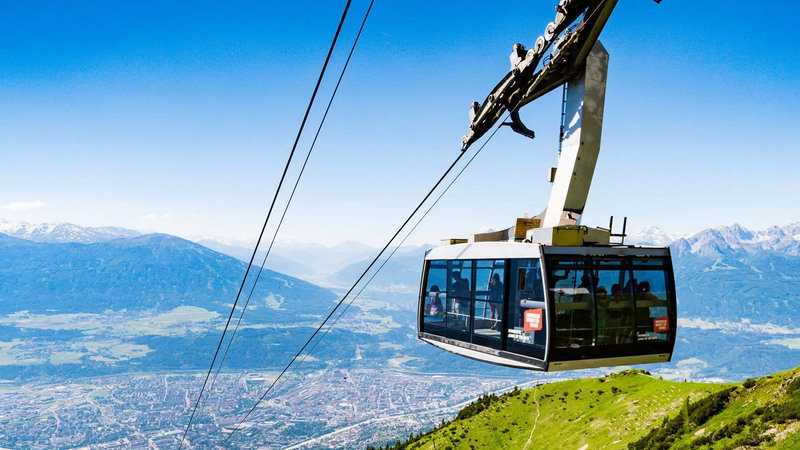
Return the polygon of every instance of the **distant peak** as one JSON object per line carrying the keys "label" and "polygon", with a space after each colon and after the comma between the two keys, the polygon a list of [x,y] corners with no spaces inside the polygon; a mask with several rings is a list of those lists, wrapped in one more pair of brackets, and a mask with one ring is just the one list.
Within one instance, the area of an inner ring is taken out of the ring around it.
{"label": "distant peak", "polygon": [[14,222],[0,219],[0,232],[10,236],[37,242],[62,243],[81,243],[85,244],[108,241],[114,239],[135,237],[141,234],[137,231],[116,227],[84,227],[66,222],[59,222],[35,224],[20,221]]}

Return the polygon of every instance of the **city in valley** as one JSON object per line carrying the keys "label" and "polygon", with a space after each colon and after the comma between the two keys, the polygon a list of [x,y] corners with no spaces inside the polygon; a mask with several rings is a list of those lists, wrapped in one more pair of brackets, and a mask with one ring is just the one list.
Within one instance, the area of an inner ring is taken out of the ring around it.
{"label": "city in valley", "polygon": [[[444,373],[436,374],[413,372],[397,364],[394,368],[382,370],[363,368],[321,370],[285,378],[240,427],[230,442],[234,448],[302,449],[319,448],[365,448],[368,443],[387,443],[431,427],[443,419],[449,418],[468,402],[487,392],[506,391],[515,385],[529,386],[536,382],[532,375],[528,381],[489,377],[483,378]],[[0,447],[19,448],[82,448],[99,449],[130,448],[153,449],[177,448],[205,374],[198,373],[142,373],[86,378],[58,382],[2,383],[0,392]],[[184,448],[216,448],[240,422],[244,415],[273,382],[276,372],[221,373],[209,397],[205,396]]]}

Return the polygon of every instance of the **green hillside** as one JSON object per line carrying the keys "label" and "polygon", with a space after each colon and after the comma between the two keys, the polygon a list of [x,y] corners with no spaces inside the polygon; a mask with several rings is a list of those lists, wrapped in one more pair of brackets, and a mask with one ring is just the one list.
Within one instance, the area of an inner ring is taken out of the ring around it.
{"label": "green hillside", "polygon": [[463,409],[453,421],[444,423],[431,432],[385,448],[409,450],[501,449],[570,449],[574,450],[615,449],[645,450],[694,449],[700,450],[753,448],[800,449],[800,368],[759,379],[737,384],[713,384],[670,382],[653,377],[642,371],[625,371],[597,379],[574,380],[549,384],[525,390],[515,390],[499,396],[487,395]]}

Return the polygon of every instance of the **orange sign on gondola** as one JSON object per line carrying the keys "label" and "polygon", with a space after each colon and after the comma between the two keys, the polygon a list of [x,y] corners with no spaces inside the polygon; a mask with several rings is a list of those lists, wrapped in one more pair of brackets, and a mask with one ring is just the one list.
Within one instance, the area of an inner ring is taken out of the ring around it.
{"label": "orange sign on gondola", "polygon": [[539,308],[535,309],[528,309],[524,311],[524,332],[533,331],[538,331],[542,330],[542,325],[543,309]]}
{"label": "orange sign on gondola", "polygon": [[658,318],[654,318],[653,321],[654,328],[654,332],[659,333],[665,332],[669,330],[669,321],[668,317],[662,317]]}

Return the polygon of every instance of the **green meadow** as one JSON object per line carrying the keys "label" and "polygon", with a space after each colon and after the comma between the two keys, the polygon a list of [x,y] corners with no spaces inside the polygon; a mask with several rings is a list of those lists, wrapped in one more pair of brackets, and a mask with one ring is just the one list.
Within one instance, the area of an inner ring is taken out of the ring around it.
{"label": "green meadow", "polygon": [[771,448],[786,450],[800,448],[800,369],[793,370],[737,384],[716,384],[666,381],[654,377],[643,371],[624,371],[601,378],[573,380],[542,385],[526,390],[515,390],[499,396],[487,395],[462,410],[454,420],[441,423],[434,431],[388,446],[392,449],[469,450],[511,448],[525,450],[541,449],[720,450]]}

